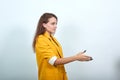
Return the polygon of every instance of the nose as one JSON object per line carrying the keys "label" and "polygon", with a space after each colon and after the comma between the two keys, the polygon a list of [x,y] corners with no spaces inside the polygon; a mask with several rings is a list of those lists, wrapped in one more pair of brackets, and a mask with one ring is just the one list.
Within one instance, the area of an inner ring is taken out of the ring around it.
{"label": "nose", "polygon": [[55,28],[57,28],[57,25],[55,25]]}

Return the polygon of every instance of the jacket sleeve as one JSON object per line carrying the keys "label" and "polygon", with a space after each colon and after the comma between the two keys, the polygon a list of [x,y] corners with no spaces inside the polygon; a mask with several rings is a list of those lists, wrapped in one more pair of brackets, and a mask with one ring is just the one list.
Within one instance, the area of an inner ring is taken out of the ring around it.
{"label": "jacket sleeve", "polygon": [[42,37],[38,37],[38,39],[36,41],[36,47],[35,45],[36,54],[40,56],[40,58],[45,59],[49,60],[48,61],[54,56],[56,56],[55,53],[49,45],[49,44],[45,42],[45,41]]}

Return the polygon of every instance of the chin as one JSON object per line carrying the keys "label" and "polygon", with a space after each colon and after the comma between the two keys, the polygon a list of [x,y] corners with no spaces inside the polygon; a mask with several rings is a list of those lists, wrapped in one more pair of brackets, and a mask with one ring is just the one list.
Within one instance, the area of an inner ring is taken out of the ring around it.
{"label": "chin", "polygon": [[57,32],[55,31],[51,32],[53,33]]}
{"label": "chin", "polygon": [[55,33],[55,31],[51,33],[54,35]]}

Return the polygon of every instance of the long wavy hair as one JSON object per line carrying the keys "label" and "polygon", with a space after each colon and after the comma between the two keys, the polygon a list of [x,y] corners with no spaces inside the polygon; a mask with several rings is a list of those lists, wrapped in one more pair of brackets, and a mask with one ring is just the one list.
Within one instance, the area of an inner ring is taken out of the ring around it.
{"label": "long wavy hair", "polygon": [[38,22],[38,23],[34,37],[32,46],[35,53],[35,49],[36,39],[39,35],[44,34],[46,30],[43,26],[43,23],[48,23],[49,19],[50,18],[55,17],[56,19],[57,20],[58,20],[56,15],[52,13],[44,13],[40,18]]}

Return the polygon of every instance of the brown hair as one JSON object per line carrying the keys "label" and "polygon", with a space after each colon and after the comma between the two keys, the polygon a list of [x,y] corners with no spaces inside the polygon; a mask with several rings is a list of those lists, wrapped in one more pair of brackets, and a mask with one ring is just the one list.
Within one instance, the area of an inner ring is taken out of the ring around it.
{"label": "brown hair", "polygon": [[32,45],[34,52],[35,50],[36,38],[40,35],[45,33],[46,30],[45,29],[43,26],[43,23],[48,23],[49,18],[55,17],[57,21],[57,16],[52,13],[44,13],[40,18],[38,22],[38,23],[35,34],[33,41],[33,44]]}

